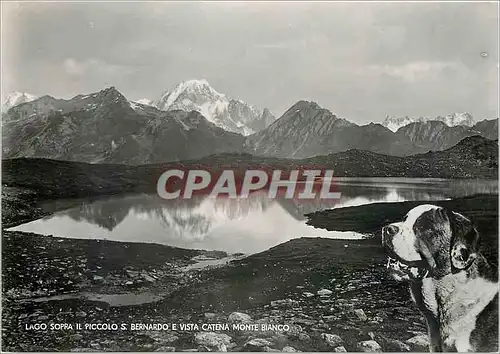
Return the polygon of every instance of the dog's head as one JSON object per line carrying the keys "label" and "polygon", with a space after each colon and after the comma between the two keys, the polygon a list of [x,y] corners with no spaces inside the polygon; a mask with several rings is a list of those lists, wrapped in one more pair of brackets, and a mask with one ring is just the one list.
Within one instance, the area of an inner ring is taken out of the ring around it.
{"label": "dog's head", "polygon": [[420,205],[409,211],[402,221],[387,225],[382,230],[382,242],[388,256],[387,268],[391,269],[394,279],[399,280],[416,280],[431,276],[437,278],[466,269],[473,263],[477,256],[479,235],[469,219],[458,213],[448,211],[441,207],[433,205]]}

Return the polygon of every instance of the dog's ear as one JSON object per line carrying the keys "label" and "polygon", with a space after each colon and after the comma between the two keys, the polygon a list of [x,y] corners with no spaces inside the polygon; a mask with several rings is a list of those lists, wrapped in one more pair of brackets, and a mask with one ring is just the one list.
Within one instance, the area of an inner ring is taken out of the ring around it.
{"label": "dog's ear", "polygon": [[452,266],[455,270],[463,270],[468,268],[474,261],[477,257],[479,238],[479,233],[474,227],[471,221],[459,213],[451,212],[450,215],[450,224],[452,233],[450,253],[450,257]]}
{"label": "dog's ear", "polygon": [[429,248],[425,242],[420,242],[419,247],[419,253],[423,259],[425,259],[431,271],[433,271],[436,267],[436,263],[434,257]]}

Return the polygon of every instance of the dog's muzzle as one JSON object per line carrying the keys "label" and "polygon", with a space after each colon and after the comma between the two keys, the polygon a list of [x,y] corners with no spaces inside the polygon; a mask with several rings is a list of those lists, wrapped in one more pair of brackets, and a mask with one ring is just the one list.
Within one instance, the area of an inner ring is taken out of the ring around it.
{"label": "dog's muzzle", "polygon": [[427,264],[424,260],[418,261],[406,261],[400,258],[394,251],[392,243],[393,237],[399,232],[399,228],[395,225],[388,225],[382,229],[382,241],[387,257],[386,268],[390,270],[397,278],[411,280],[420,280],[430,276],[430,270]]}
{"label": "dog's muzzle", "polygon": [[419,266],[412,266],[404,263],[397,259],[388,256],[386,266],[386,268],[392,271],[397,275],[402,276],[406,275],[409,279],[414,280],[420,280],[429,277],[430,271],[428,268]]}

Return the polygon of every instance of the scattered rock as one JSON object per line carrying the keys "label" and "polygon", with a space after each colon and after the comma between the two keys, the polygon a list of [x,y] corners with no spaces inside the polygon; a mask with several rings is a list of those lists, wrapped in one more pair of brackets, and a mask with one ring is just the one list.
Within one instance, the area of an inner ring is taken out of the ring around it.
{"label": "scattered rock", "polygon": [[263,351],[265,347],[270,347],[272,344],[269,340],[261,338],[255,338],[246,342],[244,346],[246,351]]}
{"label": "scattered rock", "polygon": [[77,316],[75,317],[79,317],[82,318],[87,316],[87,313],[83,311],[80,311],[75,314]]}
{"label": "scattered rock", "polygon": [[317,295],[322,296],[329,296],[334,293],[330,290],[326,289],[322,289],[317,292]]}
{"label": "scattered rock", "polygon": [[402,342],[401,341],[387,338],[384,339],[385,343],[383,341],[382,343],[386,351],[407,352],[411,351],[411,349],[409,345]]}
{"label": "scattered rock", "polygon": [[156,281],[156,279],[147,274],[142,274],[141,276],[146,282],[150,282],[151,283]]}
{"label": "scattered rock", "polygon": [[298,334],[297,337],[298,340],[303,342],[308,341],[310,341],[310,336],[306,333],[301,332],[301,333]]}
{"label": "scattered rock", "polygon": [[171,343],[176,341],[180,338],[179,337],[171,333],[164,333],[160,332],[155,338],[152,338],[156,341],[163,344],[167,343]]}
{"label": "scattered rock", "polygon": [[365,313],[362,309],[356,309],[355,308],[354,313],[359,320],[362,321],[367,321],[368,319],[368,318]]}
{"label": "scattered rock", "polygon": [[289,299],[283,299],[281,300],[271,301],[271,307],[297,307],[299,306],[299,302],[295,300]]}
{"label": "scattered rock", "polygon": [[251,320],[251,316],[250,316],[247,314],[239,312],[234,312],[229,315],[228,320],[230,322],[243,323],[252,321]]}
{"label": "scattered rock", "polygon": [[343,344],[343,340],[342,339],[339,335],[333,334],[323,333],[321,336],[325,343],[328,347],[337,347],[342,344]]}
{"label": "scattered rock", "polygon": [[333,350],[333,352],[347,352],[347,351],[344,346],[338,346],[340,347],[335,347]]}
{"label": "scattered rock", "polygon": [[200,332],[195,335],[195,343],[198,345],[207,347],[209,350],[223,352],[227,351],[227,346],[231,341],[231,337],[225,334],[212,332]]}
{"label": "scattered rock", "polygon": [[307,298],[313,297],[314,295],[313,293],[309,292],[304,292],[303,295],[304,296]]}
{"label": "scattered rock", "polygon": [[429,342],[428,335],[423,334],[419,334],[407,340],[406,343],[414,350],[425,352],[429,351]]}
{"label": "scattered rock", "polygon": [[75,341],[81,341],[79,340],[83,339],[83,335],[82,335],[78,333],[70,335],[70,340]]}
{"label": "scattered rock", "polygon": [[139,276],[139,272],[137,271],[129,270],[125,270],[126,273],[128,277],[133,278],[135,278]]}
{"label": "scattered rock", "polygon": [[357,346],[357,350],[361,351],[362,352],[382,352],[382,348],[381,347],[376,341],[372,340],[367,340],[369,341],[363,341],[358,343]]}
{"label": "scattered rock", "polygon": [[215,318],[217,316],[215,315],[217,314],[208,312],[204,314],[205,319],[207,319],[211,320]]}

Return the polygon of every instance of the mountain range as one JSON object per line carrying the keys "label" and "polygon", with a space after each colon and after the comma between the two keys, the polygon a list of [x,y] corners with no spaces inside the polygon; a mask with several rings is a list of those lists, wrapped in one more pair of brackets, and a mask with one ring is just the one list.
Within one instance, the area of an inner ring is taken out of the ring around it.
{"label": "mountain range", "polygon": [[256,155],[297,159],[330,154],[354,149],[395,156],[407,156],[415,154],[448,149],[467,137],[478,135],[494,140],[498,139],[498,119],[486,120],[474,124],[471,116],[467,114],[458,114],[435,120],[418,119],[393,131],[383,124],[358,125],[336,115],[314,102],[299,101],[286,111],[278,120],[266,109],[260,111],[238,100],[230,99],[214,90],[205,80],[189,80],[166,92],[157,100],[128,101],[114,86],[92,94],[78,95],[68,100],[58,99],[46,95],[39,98],[27,95],[19,95],[21,102],[2,114],[3,126],[2,136],[4,157],[39,157],[95,163],[112,163],[135,164],[195,159],[212,154],[231,152],[244,152]]}
{"label": "mountain range", "polygon": [[380,124],[372,123],[365,125],[358,125],[336,116],[328,110],[321,107],[316,102],[300,101],[289,109],[278,119],[267,128],[248,137],[246,143],[247,150],[258,155],[294,158],[310,157],[345,151],[351,149],[367,150],[387,155],[404,156],[426,152],[430,150],[435,151],[450,148],[466,137],[476,135],[481,135],[491,139],[497,139],[498,119],[482,121],[471,127],[460,125],[451,127],[440,121],[414,122],[402,127],[395,132]]}
{"label": "mountain range", "polygon": [[415,117],[417,118],[407,116],[403,117],[395,117],[387,116],[381,125],[383,125],[392,131],[395,132],[400,128],[412,123],[424,123],[430,121],[438,121],[442,122],[446,125],[451,127],[461,125],[472,127],[475,123],[475,122],[471,114],[467,112],[461,113],[453,113],[448,115],[444,117],[440,116],[436,117]]}
{"label": "mountain range", "polygon": [[68,100],[57,99],[47,96],[11,108],[3,118],[3,149],[4,157],[40,157],[96,163],[117,163],[138,164],[148,162],[158,162],[200,157],[210,154],[232,151],[240,151],[245,138],[239,134],[226,131],[207,120],[198,112],[172,111],[163,112],[153,107],[129,101],[113,87],[95,93],[76,96]]}

